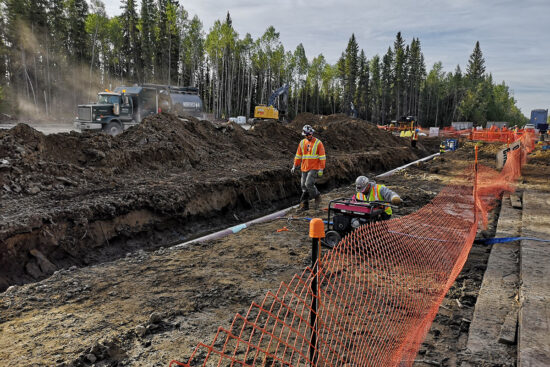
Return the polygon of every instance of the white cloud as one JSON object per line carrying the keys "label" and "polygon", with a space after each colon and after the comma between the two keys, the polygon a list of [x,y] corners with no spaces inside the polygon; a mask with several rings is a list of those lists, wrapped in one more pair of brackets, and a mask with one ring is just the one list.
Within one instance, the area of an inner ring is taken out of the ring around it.
{"label": "white cloud", "polygon": [[[408,43],[414,36],[420,39],[428,69],[437,61],[442,61],[446,71],[453,71],[458,63],[464,71],[475,42],[479,40],[486,60],[487,70],[492,73],[495,81],[505,81],[513,91],[519,106],[527,116],[533,108],[550,108],[550,23],[547,18],[550,13],[550,0],[390,0],[383,2],[376,0],[281,0],[269,2],[253,0],[187,0],[180,1],[191,16],[198,15],[207,31],[216,19],[224,19],[228,10],[241,37],[248,33],[257,38],[272,24],[279,33],[286,50],[293,50],[299,43],[303,44],[310,59],[322,52],[329,62],[334,63],[345,48],[351,34],[355,33],[360,46],[369,58],[376,54],[383,54],[393,42],[396,33],[400,30]],[[110,15],[120,14],[120,0],[105,0],[107,11]]]}

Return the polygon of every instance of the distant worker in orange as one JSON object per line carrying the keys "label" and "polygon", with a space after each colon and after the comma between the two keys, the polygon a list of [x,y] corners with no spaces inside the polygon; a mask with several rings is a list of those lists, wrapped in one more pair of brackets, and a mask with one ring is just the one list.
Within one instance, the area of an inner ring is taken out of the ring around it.
{"label": "distant worker in orange", "polygon": [[321,195],[315,185],[315,181],[317,177],[321,177],[325,168],[326,160],[325,149],[323,143],[318,139],[313,137],[314,129],[309,125],[303,125],[302,134],[305,138],[299,143],[291,172],[294,173],[296,168],[300,165],[302,174],[301,179],[301,184],[302,194],[300,200],[300,211],[309,210],[309,199],[315,199],[314,206],[317,210],[321,201]]}
{"label": "distant worker in orange", "polygon": [[419,129],[415,129],[412,133],[411,140],[411,147],[415,148],[417,144],[419,133]]}
{"label": "distant worker in orange", "polygon": [[[358,176],[355,183],[356,189],[356,193],[352,199],[352,201],[363,202],[367,202],[380,201],[390,203],[394,205],[398,205],[402,203],[402,200],[399,195],[382,184],[376,184],[376,182],[370,180],[365,176]],[[392,214],[392,210],[390,206],[381,204],[381,207],[385,208],[382,216],[382,220],[390,219]]]}

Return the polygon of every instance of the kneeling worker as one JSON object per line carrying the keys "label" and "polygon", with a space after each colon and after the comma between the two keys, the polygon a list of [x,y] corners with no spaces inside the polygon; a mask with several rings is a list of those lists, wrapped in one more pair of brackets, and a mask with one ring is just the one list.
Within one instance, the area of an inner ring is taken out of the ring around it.
{"label": "kneeling worker", "polygon": [[[373,181],[371,181],[365,176],[359,176],[356,180],[355,184],[356,188],[356,193],[353,199],[356,201],[362,201],[366,202],[375,201],[383,201],[390,202],[394,205],[399,205],[402,201],[400,197],[394,192],[382,184],[377,184]],[[390,206],[386,206],[382,218],[383,220],[390,219],[392,214],[392,210]]]}
{"label": "kneeling worker", "polygon": [[446,146],[445,141],[442,141],[440,144],[440,154],[441,154],[445,153],[446,149]]}

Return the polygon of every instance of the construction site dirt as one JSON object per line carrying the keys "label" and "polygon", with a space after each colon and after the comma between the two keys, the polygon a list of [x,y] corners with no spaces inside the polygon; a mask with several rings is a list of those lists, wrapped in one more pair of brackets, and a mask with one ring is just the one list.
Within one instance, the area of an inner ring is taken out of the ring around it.
{"label": "construction site dirt", "polygon": [[[432,153],[439,145],[438,139],[421,138],[418,150],[410,148],[409,139],[398,138],[362,121],[339,116],[302,115],[288,125],[262,122],[248,132],[233,124],[218,124],[163,115],[151,119],[119,136],[70,133],[45,136],[24,125],[0,133],[0,187],[2,191],[0,233],[0,313],[0,360],[4,365],[73,366],[166,366],[171,359],[186,360],[198,342],[210,342],[219,327],[228,325],[235,313],[242,312],[255,300],[299,272],[311,261],[306,217],[327,216],[324,210],[312,210],[303,215],[291,210],[284,218],[256,225],[228,237],[182,247],[169,246],[295,204],[300,193],[298,176],[291,176],[290,168],[303,123],[312,124],[327,148],[327,173],[319,182],[325,206],[332,198],[352,196],[352,181],[358,174],[375,175]],[[446,297],[417,358],[417,365],[458,366],[490,247],[475,243],[468,261]],[[404,201],[396,216],[408,215],[428,203],[439,191],[472,163],[473,145],[467,142],[458,150],[431,162],[421,163],[380,181],[399,193]],[[478,232],[478,237],[493,237],[498,209],[490,213],[488,228]],[[481,147],[481,162],[493,165],[495,145]],[[548,170],[546,157],[525,166],[528,171]],[[542,181],[524,183],[545,186]]]}

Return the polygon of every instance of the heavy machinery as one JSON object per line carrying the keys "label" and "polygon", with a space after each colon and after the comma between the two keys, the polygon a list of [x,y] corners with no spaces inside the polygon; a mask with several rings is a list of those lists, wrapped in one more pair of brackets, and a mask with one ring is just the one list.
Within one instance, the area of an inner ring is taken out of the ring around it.
{"label": "heavy machinery", "polygon": [[[288,97],[289,85],[284,85],[276,90],[269,98],[267,105],[260,105],[255,107],[254,114],[254,119],[279,120],[284,120],[286,113],[286,109],[288,102]],[[275,103],[278,101],[280,96],[282,98],[282,102],[277,102],[277,108],[274,107]]]}
{"label": "heavy machinery", "polygon": [[548,130],[548,109],[536,109],[531,111],[531,115],[530,122],[534,127],[534,128],[538,129],[541,136],[541,141],[544,141]]}
{"label": "heavy machinery", "polygon": [[390,122],[389,126],[389,130],[392,131],[399,132],[414,131],[418,126],[417,120],[415,116],[401,116],[401,117],[398,121],[394,120]]}
{"label": "heavy machinery", "polygon": [[371,222],[380,221],[385,210],[388,207],[396,208],[391,203],[383,201],[373,201],[367,202],[357,201],[347,198],[339,198],[329,202],[327,224],[327,230],[325,233],[325,237],[322,242],[326,247],[333,248],[337,245],[344,236],[365,224]]}
{"label": "heavy machinery", "polygon": [[174,87],[166,85],[145,84],[140,86],[119,86],[112,91],[108,90],[99,93],[97,102],[78,106],[76,120],[74,124],[75,128],[81,131],[88,130],[103,131],[111,135],[117,135],[129,128],[138,124],[147,116],[162,112],[170,112],[180,115],[186,114],[202,118],[202,103],[196,88],[184,87]]}
{"label": "heavy machinery", "polygon": [[414,116],[402,116],[398,122],[398,131],[411,131],[415,130],[418,126],[416,117]]}

